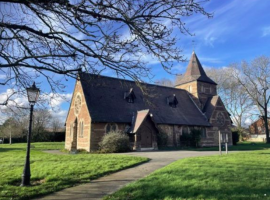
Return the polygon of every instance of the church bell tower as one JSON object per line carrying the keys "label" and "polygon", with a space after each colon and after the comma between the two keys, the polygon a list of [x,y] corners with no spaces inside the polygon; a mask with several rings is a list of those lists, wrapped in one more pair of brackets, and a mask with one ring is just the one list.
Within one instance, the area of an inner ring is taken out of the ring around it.
{"label": "church bell tower", "polygon": [[183,89],[189,92],[194,101],[200,109],[204,109],[203,108],[207,101],[209,97],[213,97],[213,96],[217,95],[217,90],[216,88],[217,84],[211,79],[207,76],[201,64],[194,51],[193,51],[188,65],[187,68],[186,72],[183,77],[180,81],[175,87],[181,89]]}

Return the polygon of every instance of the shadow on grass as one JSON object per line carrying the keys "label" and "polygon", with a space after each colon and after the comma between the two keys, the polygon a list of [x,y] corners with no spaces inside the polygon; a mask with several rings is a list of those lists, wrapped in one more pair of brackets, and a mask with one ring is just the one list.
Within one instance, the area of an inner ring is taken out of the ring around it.
{"label": "shadow on grass", "polygon": [[[52,178],[45,182],[49,183],[53,183],[58,182],[57,187],[53,188],[55,189],[53,192],[56,192],[64,189],[67,188],[73,187],[81,184],[90,183],[90,181],[98,179],[98,178],[106,176],[120,171],[135,167],[146,163],[150,161],[150,159],[148,159],[148,160],[128,166],[118,170],[113,170],[102,173],[97,174],[92,176],[91,178],[87,177],[85,178],[83,177],[84,173],[80,174],[77,174],[77,178],[70,179],[70,177],[66,178],[64,176]],[[51,193],[53,193],[50,191],[49,191],[42,194],[35,194],[30,197],[33,198],[38,198],[43,197]],[[29,197],[25,198],[21,198],[24,200],[28,199]]]}
{"label": "shadow on grass", "polygon": [[15,151],[21,151],[26,149],[18,148],[11,148],[13,147],[5,148],[1,148],[0,146],[0,152],[4,152]]}

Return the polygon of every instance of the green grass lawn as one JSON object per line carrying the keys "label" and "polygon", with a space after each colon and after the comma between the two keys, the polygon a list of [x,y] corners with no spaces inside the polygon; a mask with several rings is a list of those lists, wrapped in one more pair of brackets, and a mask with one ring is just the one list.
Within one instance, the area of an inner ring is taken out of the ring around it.
{"label": "green grass lawn", "polygon": [[252,152],[233,153],[221,156],[213,156],[190,158],[177,161],[161,169],[156,171],[147,177],[136,182],[130,184],[114,194],[105,198],[107,200],[178,200],[197,199],[204,200],[230,199],[234,200],[241,199],[270,199],[270,150],[250,151]]}
{"label": "green grass lawn", "polygon": [[50,193],[78,184],[88,182],[91,180],[122,169],[133,166],[139,163],[147,161],[146,158],[135,157],[119,155],[99,154],[79,154],[73,155],[69,154],[63,155],[55,155],[42,152],[42,150],[63,149],[64,147],[64,143],[32,143],[31,156],[30,160],[31,164],[31,187],[20,187],[21,180],[26,154],[26,144],[15,144],[11,145],[5,144],[0,144],[0,199],[3,200],[7,199],[8,200],[26,199]]}
{"label": "green grass lawn", "polygon": [[[270,144],[267,144],[263,142],[239,142],[238,144],[233,146],[229,146],[228,149],[230,151],[242,151],[255,150],[259,150],[270,149]],[[210,147],[196,148],[192,148],[174,147],[163,147],[165,148],[161,148],[161,150],[169,150],[167,151],[176,150],[184,150],[201,151],[219,151],[219,147]],[[223,146],[222,150],[225,151],[225,146]]]}

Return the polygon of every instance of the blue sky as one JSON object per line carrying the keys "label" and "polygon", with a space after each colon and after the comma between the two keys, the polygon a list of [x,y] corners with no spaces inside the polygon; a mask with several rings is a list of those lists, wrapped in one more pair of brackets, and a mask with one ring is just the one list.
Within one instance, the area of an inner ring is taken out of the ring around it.
{"label": "blue sky", "polygon": [[[213,18],[208,19],[207,17],[200,15],[195,15],[184,19],[187,27],[194,36],[184,35],[179,35],[180,39],[177,44],[183,51],[183,54],[188,61],[191,55],[193,48],[204,67],[211,67],[218,68],[227,66],[231,63],[235,62],[239,62],[243,60],[249,61],[261,55],[270,56],[270,14],[269,10],[270,6],[270,1],[254,0],[212,0],[203,4],[204,8],[209,12],[214,14]],[[149,57],[147,59],[152,70],[152,74],[155,76],[152,81],[164,78],[174,80],[175,76],[165,72],[155,59]],[[59,108],[57,112],[51,112],[55,115],[65,119],[69,105],[69,101],[59,100],[55,104]],[[64,95],[68,99],[70,99],[75,85],[75,80],[69,79],[65,83],[66,87]],[[187,63],[180,63],[173,67],[172,72],[175,73],[184,73],[187,65]],[[108,70],[105,75],[108,76],[114,76]],[[1,88],[0,92],[2,93],[6,92],[7,88]],[[49,86],[39,84],[45,89]],[[180,34],[176,30],[173,34]]]}
{"label": "blue sky", "polygon": [[[192,41],[193,39],[195,44],[194,49],[199,59],[204,66],[217,68],[227,66],[231,63],[235,62],[239,62],[243,60],[249,61],[260,55],[270,56],[270,14],[269,10],[270,6],[270,1],[248,0],[229,0],[223,1],[217,0],[213,0],[205,4],[205,9],[209,12],[213,13],[215,17],[208,19],[199,15],[185,19],[190,32],[195,34],[195,37],[183,36],[178,45],[183,49],[183,54],[189,59],[193,48]],[[174,68],[174,72],[179,73],[184,73],[188,63],[184,63]],[[157,74],[157,78],[162,78],[164,73]],[[169,75],[165,75],[166,78],[174,79],[174,77]],[[158,66],[153,66],[159,73]]]}

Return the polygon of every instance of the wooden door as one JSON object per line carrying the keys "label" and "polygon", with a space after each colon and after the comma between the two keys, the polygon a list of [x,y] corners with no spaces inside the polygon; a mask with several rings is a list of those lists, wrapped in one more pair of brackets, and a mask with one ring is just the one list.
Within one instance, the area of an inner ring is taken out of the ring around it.
{"label": "wooden door", "polygon": [[141,148],[151,148],[152,146],[152,132],[151,128],[147,126],[143,126],[143,128],[142,126],[140,131],[141,137]]}

